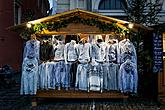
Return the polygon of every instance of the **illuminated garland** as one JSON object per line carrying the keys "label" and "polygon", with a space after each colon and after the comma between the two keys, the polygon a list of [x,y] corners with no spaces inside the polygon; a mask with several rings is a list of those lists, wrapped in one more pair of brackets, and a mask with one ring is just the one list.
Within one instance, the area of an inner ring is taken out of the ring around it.
{"label": "illuminated garland", "polygon": [[68,26],[68,24],[73,23],[81,23],[85,25],[94,26],[98,27],[102,33],[103,32],[110,31],[118,33],[128,33],[128,30],[122,28],[118,26],[115,22],[113,23],[107,23],[103,21],[101,21],[95,18],[91,18],[91,19],[89,18],[85,19],[78,16],[73,16],[75,17],[71,17],[67,19],[61,20],[54,22],[39,23],[34,25],[33,24],[33,28],[28,30],[27,29],[22,33],[25,33],[20,35],[24,35],[24,37],[26,36],[27,37],[28,32],[29,34],[34,33],[39,33],[43,31],[45,29],[49,31],[59,31],[60,28],[64,28]]}

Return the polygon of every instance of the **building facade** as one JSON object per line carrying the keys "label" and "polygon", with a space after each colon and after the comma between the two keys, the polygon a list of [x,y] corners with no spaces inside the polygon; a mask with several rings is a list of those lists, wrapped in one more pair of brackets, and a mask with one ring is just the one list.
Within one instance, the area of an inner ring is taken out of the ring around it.
{"label": "building facade", "polygon": [[[59,13],[70,10],[77,8],[78,8],[90,11],[99,13],[100,14],[113,17],[121,19],[124,19],[125,20],[127,15],[126,14],[122,8],[121,3],[123,0],[55,0],[54,2],[57,7],[55,11],[57,12],[55,13]],[[160,22],[165,22],[165,2],[164,0],[160,0],[160,1],[162,5],[160,13],[158,14],[160,17],[159,16]],[[156,0],[148,0],[148,2],[150,1],[154,2]],[[128,4],[124,4],[122,5],[126,5]],[[125,0],[126,1],[128,0]]]}
{"label": "building facade", "polygon": [[40,18],[47,15],[47,11],[49,8],[49,4],[48,0],[1,0],[0,3],[0,44],[0,67],[1,67],[6,64],[11,65],[15,70],[19,70],[22,62],[22,58],[23,46],[24,42],[21,38],[17,32],[13,32],[7,29],[8,27],[16,25],[26,21],[29,20]]}

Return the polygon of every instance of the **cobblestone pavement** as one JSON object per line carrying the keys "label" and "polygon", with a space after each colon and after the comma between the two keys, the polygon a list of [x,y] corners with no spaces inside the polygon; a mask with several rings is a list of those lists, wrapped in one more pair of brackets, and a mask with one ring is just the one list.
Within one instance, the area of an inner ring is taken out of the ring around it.
{"label": "cobblestone pavement", "polygon": [[31,107],[31,98],[27,96],[20,96],[19,93],[19,86],[8,89],[0,89],[0,110],[165,110],[165,107],[157,107],[159,106],[155,103],[147,100],[140,100],[132,99],[127,101],[117,100],[104,100],[96,99],[98,100],[86,99],[63,99],[38,99],[38,103],[39,102],[37,107]]}
{"label": "cobblestone pavement", "polygon": [[26,104],[30,102],[28,97],[23,96],[25,97],[19,95],[19,87],[14,87],[10,89],[0,89],[0,110],[19,110],[20,107],[21,109],[21,107],[26,105]]}
{"label": "cobblestone pavement", "polygon": [[86,99],[38,99],[38,103],[37,107],[31,107],[31,97],[27,96],[20,96],[19,92],[20,90],[19,83],[18,85],[8,89],[4,89],[0,88],[0,110],[165,110],[165,106],[161,106],[159,107],[157,103],[142,99],[136,99],[132,98],[127,101],[118,100],[114,100],[110,99],[106,100],[96,99],[98,100]]}
{"label": "cobblestone pavement", "polygon": [[125,102],[117,100],[105,101],[106,100],[99,101],[101,100],[91,100],[75,101],[77,100],[73,101],[70,102],[66,100],[65,101],[61,101],[56,103],[56,101],[47,101],[47,105],[46,103],[41,103],[36,107],[35,107],[31,110],[165,110],[165,108],[163,109],[164,108],[159,108],[156,103],[147,102],[141,101],[143,102]]}

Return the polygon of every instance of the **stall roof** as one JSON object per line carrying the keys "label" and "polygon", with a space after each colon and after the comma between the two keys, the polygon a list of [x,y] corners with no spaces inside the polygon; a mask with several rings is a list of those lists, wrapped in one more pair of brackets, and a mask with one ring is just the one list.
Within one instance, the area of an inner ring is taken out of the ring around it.
{"label": "stall roof", "polygon": [[[115,18],[109,17],[96,13],[87,11],[80,9],[76,8],[78,9],[75,9],[61,13],[46,17],[45,17],[35,20],[23,23],[22,24],[10,27],[8,28],[11,30],[17,30],[26,28],[26,24],[28,23],[33,24],[43,23],[50,22],[54,22],[65,19],[72,17],[77,16],[84,18],[96,18],[100,20],[100,21],[104,21],[106,23],[115,23],[120,27],[128,29],[128,24],[130,24],[130,22],[122,20],[117,19]],[[135,26],[131,29],[134,31],[136,31],[140,28],[147,30],[152,30],[152,28],[149,28],[144,26],[140,24],[132,23]],[[53,33],[46,31],[47,32],[53,34]]]}

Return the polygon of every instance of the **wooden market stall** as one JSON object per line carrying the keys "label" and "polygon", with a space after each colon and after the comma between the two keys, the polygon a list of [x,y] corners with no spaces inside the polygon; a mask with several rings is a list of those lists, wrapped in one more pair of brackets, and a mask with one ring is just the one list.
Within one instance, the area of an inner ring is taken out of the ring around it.
{"label": "wooden market stall", "polygon": [[23,23],[19,25],[9,27],[10,30],[14,30],[14,31],[18,30],[20,32],[24,31],[23,32],[27,31],[28,28],[32,28],[33,26],[33,32],[35,32],[42,35],[59,35],[64,34],[62,35],[81,34],[112,34],[110,33],[117,34],[122,33],[122,31],[131,30],[135,32],[137,32],[139,28],[140,29],[148,30],[152,30],[152,28],[149,28],[144,26],[140,24],[133,23],[126,21],[120,20],[115,18],[104,16],[100,14],[87,11],[79,9],[75,9],[65,12],[61,13],[46,17],[31,21]]}
{"label": "wooden market stall", "polygon": [[[9,28],[12,30],[21,30],[22,34],[23,34],[27,33],[24,31],[32,32],[32,31],[41,35],[79,35],[104,34],[113,34],[124,35],[130,31],[130,30],[136,32],[137,32],[139,28],[145,29],[146,30],[150,30],[150,28],[146,28],[145,26],[138,24],[128,22],[110,17],[105,16],[95,13],[79,9],[75,9],[69,11],[58,14],[31,21],[12,27]],[[86,92],[71,90],[67,91],[59,90],[61,91],[53,90],[38,90],[36,95],[35,98],[41,97],[46,98],[119,98],[126,99],[129,97],[126,95],[124,95],[119,92],[105,92],[101,93],[97,92]],[[26,27],[28,26],[29,28]]]}

